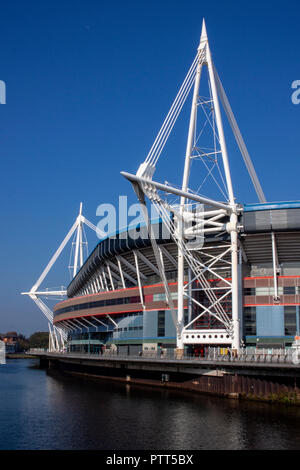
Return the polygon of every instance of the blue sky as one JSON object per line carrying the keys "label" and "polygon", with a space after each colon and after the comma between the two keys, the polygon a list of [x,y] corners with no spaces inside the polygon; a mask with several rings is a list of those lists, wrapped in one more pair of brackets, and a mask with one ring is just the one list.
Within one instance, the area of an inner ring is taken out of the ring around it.
{"label": "blue sky", "polygon": [[[29,298],[21,297],[19,293],[30,288],[73,222],[81,200],[84,204],[84,214],[96,225],[96,207],[103,202],[116,204],[120,194],[128,194],[129,201],[136,202],[130,184],[119,175],[120,169],[134,172],[144,159],[193,59],[198,45],[202,21],[205,16],[213,57],[265,192],[269,201],[300,200],[299,180],[300,160],[299,139],[300,105],[291,104],[292,82],[300,78],[299,41],[299,1],[266,2],[254,0],[250,2],[186,0],[120,1],[29,1],[2,2],[0,16],[0,79],[5,81],[7,89],[7,105],[0,105],[1,208],[2,212],[0,284],[1,288],[0,331],[15,330],[28,334],[34,331],[47,329],[47,322]],[[234,188],[238,201],[256,203],[256,197],[232,140],[228,135],[228,142]],[[164,165],[170,181],[180,180],[186,137],[187,121],[183,120],[177,129],[177,137],[170,146]],[[68,252],[46,284],[51,287],[68,283]],[[89,240],[91,250],[98,240],[91,234]]]}

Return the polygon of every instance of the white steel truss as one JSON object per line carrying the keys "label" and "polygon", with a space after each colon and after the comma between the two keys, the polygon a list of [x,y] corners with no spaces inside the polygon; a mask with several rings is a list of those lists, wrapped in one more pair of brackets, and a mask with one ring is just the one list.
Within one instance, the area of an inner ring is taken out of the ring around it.
{"label": "white steel truss", "polygon": [[[178,247],[178,292],[176,328],[177,332],[177,349],[182,350],[185,344],[229,344],[237,353],[240,346],[238,272],[239,257],[238,232],[238,216],[241,209],[235,201],[219,102],[220,97],[238,145],[260,202],[265,202],[265,197],[256,174],[251,160],[212,60],[204,19],[200,41],[196,56],[165,120],[145,160],[140,166],[136,175],[121,173],[131,181],[142,206],[154,252],[158,249],[151,231],[145,197],[154,205]],[[173,185],[159,183],[152,179],[162,151],[193,85],[194,86],[181,190]],[[200,160],[204,167],[204,178],[195,192],[189,189],[192,160]],[[221,200],[204,196],[200,192],[207,181],[213,182],[221,194]],[[204,67],[207,68],[209,98],[200,95],[200,83]],[[167,300],[172,311],[174,306],[169,303],[168,285],[163,273],[163,266],[156,255],[157,264],[165,286]],[[186,299],[193,310],[193,317],[184,325],[184,306]],[[214,252],[210,252],[205,243],[207,236],[214,236],[215,241]],[[204,134],[208,130],[210,134],[210,147],[204,141]],[[185,280],[185,271],[187,265],[190,279]],[[200,111],[205,120],[200,128]],[[179,197],[178,204],[174,204],[174,195]],[[173,198],[170,202],[170,194]]]}
{"label": "white steel truss", "polygon": [[64,347],[67,337],[67,333],[62,326],[58,327],[53,325],[53,312],[40,297],[50,297],[54,298],[60,297],[64,298],[68,292],[63,288],[55,290],[39,290],[40,286],[59,257],[73,235],[76,241],[72,243],[72,247],[70,259],[74,257],[73,266],[70,262],[69,268],[72,268],[72,277],[75,277],[78,271],[83,264],[84,260],[84,247],[87,251],[87,242],[84,230],[84,224],[93,230],[101,237],[105,235],[95,226],[82,215],[82,203],[80,203],[79,213],[74,223],[64,239],[54,254],[38,279],[29,292],[23,292],[22,295],[28,295],[36,304],[48,320],[49,332],[49,346],[53,352],[53,350],[58,350]]}

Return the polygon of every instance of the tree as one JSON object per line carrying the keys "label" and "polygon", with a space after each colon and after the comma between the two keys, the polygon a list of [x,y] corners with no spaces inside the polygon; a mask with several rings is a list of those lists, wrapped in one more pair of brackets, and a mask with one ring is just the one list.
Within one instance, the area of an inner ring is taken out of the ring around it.
{"label": "tree", "polygon": [[18,347],[19,351],[25,351],[29,349],[29,343],[28,339],[26,339],[23,335],[19,335],[23,337],[22,338],[18,339]]}
{"label": "tree", "polygon": [[29,347],[32,348],[47,348],[49,343],[49,333],[47,332],[34,332],[29,338]]}

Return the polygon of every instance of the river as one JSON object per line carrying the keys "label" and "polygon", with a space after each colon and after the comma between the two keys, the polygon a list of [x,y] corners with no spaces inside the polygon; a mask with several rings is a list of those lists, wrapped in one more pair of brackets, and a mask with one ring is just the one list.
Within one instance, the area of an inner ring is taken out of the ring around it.
{"label": "river", "polygon": [[34,449],[59,449],[138,450],[157,450],[248,449],[300,449],[300,408],[251,402],[238,401],[178,392],[101,381],[93,382],[56,373],[50,373],[38,367],[38,361],[34,359],[7,360],[7,365],[0,365],[0,449],[11,450]]}

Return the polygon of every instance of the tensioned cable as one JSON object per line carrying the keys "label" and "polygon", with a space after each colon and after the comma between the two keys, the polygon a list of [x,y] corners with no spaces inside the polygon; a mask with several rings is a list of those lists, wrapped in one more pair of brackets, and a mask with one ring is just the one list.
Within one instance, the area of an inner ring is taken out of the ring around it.
{"label": "tensioned cable", "polygon": [[178,105],[178,106],[172,115],[168,123],[168,125],[157,145],[157,147],[151,164],[155,166],[163,149],[166,142],[170,134],[179,115],[185,102],[187,97],[189,94],[194,82],[195,76],[195,74],[190,81],[187,88]]}
{"label": "tensioned cable", "polygon": [[145,162],[155,166],[156,163],[160,155],[166,141],[173,127],[191,89],[194,82],[196,72],[196,68],[199,62],[201,62],[203,53],[201,56],[198,52],[181,87],[164,122],[155,140],[145,161]]}
{"label": "tensioned cable", "polygon": [[[175,225],[167,211],[171,209],[166,201],[162,200],[156,190],[152,185],[147,183],[142,185],[144,191],[157,209],[161,216],[164,223],[167,227],[181,250],[188,264],[196,275],[216,313],[208,311],[208,313],[230,328],[230,321],[227,314],[224,310],[223,305],[219,302],[220,300],[210,288],[210,284],[204,274],[207,270],[214,274],[220,279],[225,280],[215,272],[211,265],[205,266],[198,257],[194,258],[190,253],[184,241],[178,237],[177,230]],[[202,65],[202,60],[201,53],[198,52],[180,89],[148,154],[146,158],[145,163],[155,166],[173,127],[191,89],[195,79],[197,65]],[[212,124],[206,110],[201,106],[206,116],[207,120],[213,131],[215,148],[216,148],[216,142],[219,138],[214,127],[214,119]],[[213,167],[209,172],[217,184],[223,195],[226,198],[219,185],[212,174]],[[218,164],[217,165],[223,184],[224,182]],[[232,286],[228,283],[230,287],[227,296],[232,290]],[[226,186],[224,186],[226,192]]]}
{"label": "tensioned cable", "polygon": [[193,79],[195,69],[198,57],[198,52],[188,72],[182,85],[181,86],[179,91],[169,111],[157,136],[151,148],[147,157],[146,158],[145,162],[149,163],[153,160],[153,156],[155,151],[158,144],[161,139],[167,125],[168,125],[172,115],[173,115],[174,111],[178,105],[187,85],[191,79]]}
{"label": "tensioned cable", "polygon": [[[194,81],[194,75],[195,64],[198,54],[197,55],[180,90],[175,100],[151,149],[146,160],[147,163],[156,163],[160,155],[163,146],[171,131],[179,113]],[[212,303],[223,321],[223,323],[228,325],[228,318],[223,308],[220,304],[216,304],[217,298],[213,292],[211,292],[209,284],[202,272],[203,268],[208,269],[212,272],[212,270],[204,266],[199,260],[195,260],[191,257],[183,243],[177,239],[177,241],[185,255],[185,257],[189,264],[197,274],[205,290],[208,297]],[[151,188],[151,184],[144,185],[144,190],[155,205],[158,206],[158,210],[161,214],[164,222],[176,238],[176,230],[167,213],[164,201],[161,200],[155,189]],[[207,115],[206,116],[212,128],[213,128]]]}

